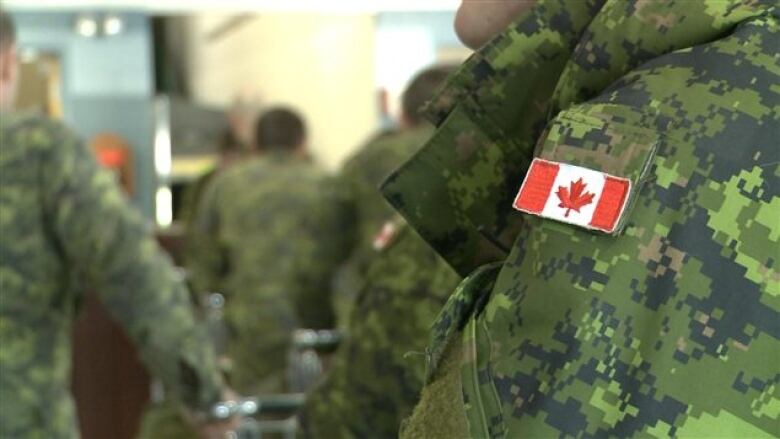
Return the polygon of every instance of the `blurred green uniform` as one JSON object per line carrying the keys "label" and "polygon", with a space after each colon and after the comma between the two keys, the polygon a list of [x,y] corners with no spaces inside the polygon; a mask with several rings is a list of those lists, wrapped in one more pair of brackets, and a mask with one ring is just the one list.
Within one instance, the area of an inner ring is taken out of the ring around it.
{"label": "blurred green uniform", "polygon": [[181,213],[178,220],[183,224],[188,235],[190,231],[201,201],[206,191],[220,170],[216,166],[209,170],[185,187],[182,196],[182,200],[179,208]]}
{"label": "blurred green uniform", "polygon": [[378,135],[345,161],[341,171],[335,181],[340,217],[342,245],[346,247],[348,259],[342,268],[340,280],[346,279],[334,293],[334,306],[338,322],[338,327],[343,330],[347,329],[355,300],[366,282],[365,273],[377,252],[373,242],[387,222],[397,223],[397,215],[390,205],[382,197],[377,189],[383,180],[428,138],[431,132],[430,124],[424,123],[422,127],[406,131],[384,131]]}
{"label": "blurred green uniform", "polygon": [[98,168],[89,150],[60,124],[44,118],[3,113],[0,125],[0,330],[0,436],[9,438],[26,437],[52,438],[77,436],[77,425],[69,389],[71,354],[71,328],[82,291],[73,287],[84,283],[99,295],[108,309],[136,343],[149,370],[166,384],[174,400],[179,400],[194,408],[204,408],[218,400],[220,382],[212,350],[204,341],[205,333],[196,323],[186,289],[173,270],[169,260],[158,247],[140,216],[127,206],[111,174]]}
{"label": "blurred green uniform", "polygon": [[197,291],[218,291],[226,296],[225,317],[229,330],[227,352],[233,363],[230,375],[231,383],[240,393],[249,394],[283,391],[291,333],[298,327],[329,328],[334,324],[329,291],[329,282],[334,265],[338,263],[340,247],[336,243],[334,204],[328,180],[324,173],[306,159],[284,152],[269,152],[262,156],[234,166],[218,174],[204,196],[193,225],[193,240],[188,265]]}
{"label": "blurred green uniform", "polygon": [[[429,350],[428,386],[404,433],[408,437],[773,437],[780,436],[780,342],[780,268],[778,256],[780,205],[780,83],[778,7],[776,1],[549,1],[540,1],[467,61],[427,110],[439,128],[426,145],[385,184],[384,193],[423,237],[468,279],[460,285],[434,325]],[[608,173],[631,181],[628,202],[615,233],[605,234],[512,210],[513,201],[533,157]]]}
{"label": "blurred green uniform", "polygon": [[384,137],[370,144],[348,161],[339,179],[340,194],[352,213],[357,255],[364,284],[353,307],[346,338],[337,352],[324,382],[312,392],[301,415],[304,436],[318,438],[369,437],[395,437],[401,420],[411,412],[423,383],[425,362],[423,352],[429,325],[460,278],[413,230],[409,229],[380,196],[377,186],[403,159],[416,150],[430,133],[430,129],[419,129]]}

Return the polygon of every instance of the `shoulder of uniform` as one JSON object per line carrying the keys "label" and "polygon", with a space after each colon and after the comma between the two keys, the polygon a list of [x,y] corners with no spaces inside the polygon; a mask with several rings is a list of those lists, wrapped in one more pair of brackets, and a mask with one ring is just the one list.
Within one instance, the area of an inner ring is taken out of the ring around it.
{"label": "shoulder of uniform", "polygon": [[348,173],[369,166],[374,162],[381,161],[383,156],[388,152],[393,150],[398,143],[400,134],[396,133],[392,133],[380,137],[364,145],[347,158],[342,167],[343,172]]}
{"label": "shoulder of uniform", "polygon": [[42,115],[30,113],[28,114],[15,114],[5,117],[2,126],[3,136],[9,145],[13,145],[31,152],[36,151],[40,153],[53,152],[61,152],[65,144],[73,143],[78,139],[74,132],[68,128],[61,122]]}
{"label": "shoulder of uniform", "polygon": [[257,176],[268,172],[268,165],[262,157],[253,157],[224,169],[218,171],[211,184],[216,187],[221,187],[239,184],[248,180],[256,180]]}

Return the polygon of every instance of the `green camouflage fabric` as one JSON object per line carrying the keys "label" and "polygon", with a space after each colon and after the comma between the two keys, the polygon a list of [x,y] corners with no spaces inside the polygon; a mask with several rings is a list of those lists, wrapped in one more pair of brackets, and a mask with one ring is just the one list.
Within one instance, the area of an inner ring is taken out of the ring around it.
{"label": "green camouflage fabric", "polygon": [[194,225],[193,240],[187,263],[195,287],[199,292],[218,291],[226,296],[224,315],[229,334],[227,353],[233,365],[229,375],[232,386],[242,394],[270,393],[282,391],[285,386],[285,373],[292,331],[300,327],[329,328],[334,324],[329,291],[329,280],[335,265],[341,260],[334,203],[330,182],[324,173],[306,159],[286,153],[269,153],[232,167],[218,174],[201,201]]}
{"label": "green camouflage fabric", "polygon": [[[539,2],[465,63],[428,110],[440,127],[427,145],[384,184],[385,194],[419,232],[462,273],[472,272],[489,260],[499,261],[493,286],[479,275],[476,288],[461,287],[435,323],[429,350],[434,355],[453,337],[463,342],[460,372],[461,394],[434,395],[416,408],[416,422],[445,422],[436,410],[446,401],[461,399],[472,437],[772,437],[780,435],[780,269],[777,264],[780,214],[778,139],[780,129],[778,8],[775,1],[550,1]],[[512,211],[512,200],[534,155],[631,178],[631,201],[617,234],[609,235]],[[431,382],[442,356],[431,355]]]}
{"label": "green camouflage fabric", "polygon": [[[354,221],[353,232],[359,235],[355,253],[360,261],[363,286],[355,300],[345,339],[335,354],[326,378],[311,393],[301,414],[302,436],[314,438],[339,438],[356,437],[375,438],[396,437],[401,420],[410,414],[423,384],[425,364],[423,353],[430,324],[459,280],[459,276],[411,229],[389,207],[378,191],[378,184],[406,157],[420,146],[430,133],[430,129],[424,128],[384,137],[369,144],[347,162],[340,177],[342,193],[351,195]],[[385,224],[392,224],[396,231],[387,236],[384,246],[373,247],[372,242]]]}
{"label": "green camouflage fabric", "polygon": [[167,400],[155,403],[150,403],[145,409],[141,417],[137,439],[193,439],[201,437],[199,432],[190,424],[185,421],[179,408],[174,402]]}
{"label": "green camouflage fabric", "polygon": [[339,329],[346,330],[348,326],[353,304],[365,283],[365,273],[376,252],[373,242],[386,222],[396,222],[398,216],[394,210],[378,192],[378,187],[391,172],[399,166],[426,141],[432,131],[432,127],[425,123],[418,127],[408,130],[384,132],[379,134],[346,160],[334,182],[339,207],[342,241],[348,260],[342,265],[337,289],[334,293],[333,303]]}
{"label": "green camouflage fabric", "polygon": [[3,113],[0,124],[0,342],[0,437],[52,438],[77,436],[77,425],[69,389],[71,354],[71,328],[82,293],[81,284],[98,294],[115,319],[121,324],[140,349],[142,357],[149,369],[167,385],[174,400],[182,401],[193,408],[205,408],[219,399],[220,380],[212,350],[202,342],[206,332],[196,321],[187,290],[169,261],[152,238],[142,217],[128,206],[110,173],[99,169],[87,147],[59,123],[38,116]]}
{"label": "green camouflage fabric", "polygon": [[193,222],[200,202],[203,197],[206,190],[219,171],[216,167],[211,169],[186,186],[183,192],[181,204],[179,206],[180,215],[178,219],[185,226],[185,231],[189,234]]}

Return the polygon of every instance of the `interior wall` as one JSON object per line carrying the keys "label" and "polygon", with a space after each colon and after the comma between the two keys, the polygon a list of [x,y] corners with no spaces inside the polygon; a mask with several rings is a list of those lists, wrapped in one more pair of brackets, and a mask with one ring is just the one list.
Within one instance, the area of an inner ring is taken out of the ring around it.
{"label": "interior wall", "polygon": [[132,146],[136,191],[132,199],[146,216],[151,218],[153,210],[153,197],[155,181],[152,152],[152,109],[151,98],[153,91],[151,36],[148,16],[136,13],[120,13],[126,26],[121,34],[110,37],[87,38],[77,35],[74,30],[76,13],[19,12],[12,10],[18,33],[18,44],[22,52],[32,50],[59,58],[62,69],[62,83],[60,89],[62,96],[64,122],[86,141],[100,132],[113,132],[124,138]]}
{"label": "interior wall", "polygon": [[461,44],[456,35],[453,26],[456,11],[434,11],[426,12],[417,11],[413,12],[384,12],[376,15],[376,51],[375,55],[376,85],[387,92],[389,113],[396,120],[400,115],[400,98],[409,81],[421,70],[435,64],[443,63],[450,64],[462,62],[472,52]]}
{"label": "interior wall", "polygon": [[198,101],[209,105],[228,106],[239,96],[259,99],[262,106],[281,104],[293,106],[307,118],[311,150],[317,160],[330,169],[335,169],[346,156],[374,133],[380,123],[374,70],[375,34],[374,18],[370,15],[331,15],[279,13],[251,17],[217,38],[209,39],[209,33],[232,18],[228,16],[194,16],[190,21],[190,84],[193,96]]}

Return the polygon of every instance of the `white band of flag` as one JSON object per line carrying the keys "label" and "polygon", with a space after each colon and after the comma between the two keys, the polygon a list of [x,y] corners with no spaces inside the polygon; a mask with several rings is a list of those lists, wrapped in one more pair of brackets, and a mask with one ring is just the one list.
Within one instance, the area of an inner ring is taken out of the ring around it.
{"label": "white band of flag", "polygon": [[517,210],[547,218],[609,233],[613,233],[626,206],[631,187],[631,180],[582,167],[535,158],[532,163],[513,205]]}

